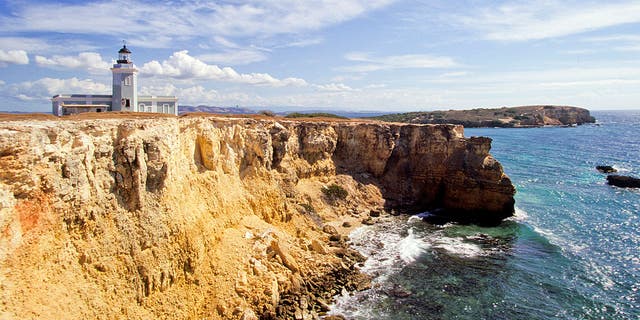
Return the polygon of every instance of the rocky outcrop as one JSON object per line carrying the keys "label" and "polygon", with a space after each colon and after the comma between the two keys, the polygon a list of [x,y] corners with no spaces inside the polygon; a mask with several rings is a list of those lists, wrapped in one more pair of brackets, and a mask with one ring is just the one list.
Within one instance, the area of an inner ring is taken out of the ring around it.
{"label": "rocky outcrop", "polygon": [[625,188],[640,188],[640,178],[630,177],[631,176],[615,175],[611,175],[607,176],[607,181],[609,185]]}
{"label": "rocky outcrop", "polygon": [[[206,117],[179,118],[126,116],[114,119],[107,115],[84,120],[2,121],[0,129],[0,318],[198,318],[229,319],[245,317],[284,318],[291,316],[313,317],[326,308],[326,299],[339,292],[331,283],[343,281],[348,288],[361,288],[360,280],[347,281],[346,275],[357,277],[357,258],[345,252],[343,236],[329,235],[321,230],[331,223],[340,230],[363,217],[374,208],[444,209],[453,218],[464,217],[476,221],[497,221],[512,214],[514,189],[499,163],[489,155],[490,138],[464,138],[462,126],[394,125],[360,122],[306,122]],[[322,193],[323,187],[336,184],[346,192],[345,198],[329,199]],[[305,292],[305,299],[292,300],[296,292]],[[324,294],[309,294],[321,286]]]}
{"label": "rocky outcrop", "polygon": [[602,173],[614,173],[618,170],[613,167],[608,165],[598,165],[597,167],[596,165],[596,170],[597,170]]}
{"label": "rocky outcrop", "polygon": [[338,172],[347,173],[360,177],[370,175],[382,191],[388,207],[412,208],[417,211],[439,208],[445,209],[443,213],[454,219],[463,218],[467,221],[480,222],[496,222],[512,215],[514,203],[513,196],[515,190],[499,163],[489,154],[491,138],[463,138],[463,127],[454,125],[390,125],[360,123],[335,126],[338,133],[338,141],[334,157]]}

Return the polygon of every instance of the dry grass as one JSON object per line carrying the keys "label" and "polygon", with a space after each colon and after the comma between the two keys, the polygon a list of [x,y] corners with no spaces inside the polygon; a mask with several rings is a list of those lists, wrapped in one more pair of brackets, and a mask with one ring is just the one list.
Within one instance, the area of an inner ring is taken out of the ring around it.
{"label": "dry grass", "polygon": [[58,120],[59,118],[51,114],[38,113],[18,114],[4,113],[0,113],[0,121],[13,121],[36,120]]}

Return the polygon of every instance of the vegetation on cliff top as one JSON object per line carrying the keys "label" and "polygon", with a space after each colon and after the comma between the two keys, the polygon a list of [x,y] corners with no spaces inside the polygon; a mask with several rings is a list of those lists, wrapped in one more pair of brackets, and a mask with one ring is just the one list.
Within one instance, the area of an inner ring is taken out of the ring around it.
{"label": "vegetation on cliff top", "polygon": [[374,117],[371,118],[389,122],[398,122],[428,124],[442,124],[446,123],[459,124],[468,127],[524,127],[550,125],[577,125],[595,122],[595,118],[590,115],[588,110],[582,108],[566,106],[548,106],[533,106],[507,107],[491,109],[481,108],[469,110],[458,110],[423,112],[413,112],[393,114]]}
{"label": "vegetation on cliff top", "polygon": [[330,113],[317,112],[315,113],[302,113],[295,112],[288,114],[284,117],[289,118],[328,118],[345,119],[349,119],[349,118]]}

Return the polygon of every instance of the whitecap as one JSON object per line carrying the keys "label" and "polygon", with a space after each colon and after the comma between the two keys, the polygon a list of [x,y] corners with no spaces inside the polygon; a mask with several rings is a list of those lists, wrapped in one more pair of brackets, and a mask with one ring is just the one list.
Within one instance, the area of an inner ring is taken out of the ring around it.
{"label": "whitecap", "polygon": [[612,167],[620,173],[627,173],[632,171],[632,168],[630,168],[626,166],[621,166],[617,164],[612,166]]}
{"label": "whitecap", "polygon": [[417,215],[413,215],[408,218],[407,223],[421,222],[423,217],[419,214]]}
{"label": "whitecap", "polygon": [[509,220],[517,222],[523,222],[527,220],[528,220],[529,216],[527,212],[521,208],[515,207],[514,210],[515,211],[513,216],[507,219]]}
{"label": "whitecap", "polygon": [[458,238],[448,238],[444,237],[434,242],[433,247],[443,249],[452,254],[464,257],[476,257],[482,254],[482,250],[479,245],[462,241],[462,239]]}
{"label": "whitecap", "polygon": [[412,228],[408,229],[408,235],[404,238],[398,243],[398,250],[400,258],[407,264],[412,263],[429,248],[429,245],[416,237]]}

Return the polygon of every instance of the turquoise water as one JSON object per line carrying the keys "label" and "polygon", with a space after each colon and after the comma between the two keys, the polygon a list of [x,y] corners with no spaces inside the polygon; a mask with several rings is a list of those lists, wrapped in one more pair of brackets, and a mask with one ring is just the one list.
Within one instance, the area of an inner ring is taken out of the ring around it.
{"label": "turquoise water", "polygon": [[497,227],[487,228],[449,224],[442,226],[431,225],[416,217],[390,217],[377,225],[356,229],[351,236],[352,245],[369,257],[361,269],[374,276],[372,289],[353,294],[343,293],[334,304],[332,313],[341,314],[350,319],[640,319],[640,191],[606,186],[606,176],[593,169],[598,164],[612,165],[623,174],[640,176],[640,111],[622,112],[593,112],[599,124],[567,128],[499,129],[465,129],[465,136],[481,135],[493,138],[492,153],[503,165],[518,190],[516,197],[517,215]]}

